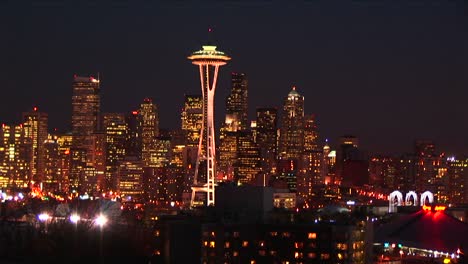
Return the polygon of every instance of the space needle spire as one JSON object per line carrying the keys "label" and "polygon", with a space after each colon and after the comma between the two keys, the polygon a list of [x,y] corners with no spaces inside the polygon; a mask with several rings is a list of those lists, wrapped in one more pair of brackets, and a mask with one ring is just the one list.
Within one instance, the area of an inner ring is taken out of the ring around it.
{"label": "space needle spire", "polygon": [[[201,87],[203,98],[203,120],[198,147],[198,151],[193,186],[192,185],[191,207],[195,206],[196,192],[206,193],[207,199],[206,206],[213,206],[215,202],[215,186],[216,166],[215,143],[214,114],[214,98],[218,75],[219,67],[225,65],[231,58],[223,52],[216,49],[218,48],[211,43],[210,44],[202,46],[202,50],[194,51],[188,58],[193,64],[198,66],[199,70]],[[209,33],[213,33],[210,27]],[[206,170],[206,174],[202,171]]]}

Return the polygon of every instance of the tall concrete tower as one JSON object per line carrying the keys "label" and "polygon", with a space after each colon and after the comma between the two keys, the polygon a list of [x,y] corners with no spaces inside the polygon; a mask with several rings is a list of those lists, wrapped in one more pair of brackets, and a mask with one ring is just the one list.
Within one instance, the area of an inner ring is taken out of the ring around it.
{"label": "tall concrete tower", "polygon": [[[216,171],[215,140],[214,117],[214,99],[219,67],[226,64],[230,58],[223,52],[216,50],[217,47],[212,45],[204,45],[201,50],[193,52],[188,58],[194,65],[198,65],[199,69],[201,86],[203,99],[203,122],[200,134],[198,149],[196,168],[195,167],[194,183],[192,189],[191,205],[194,206],[196,192],[203,192],[207,193],[207,206],[212,206],[215,202],[215,181]],[[206,182],[199,182],[200,168],[201,162],[206,163]]]}

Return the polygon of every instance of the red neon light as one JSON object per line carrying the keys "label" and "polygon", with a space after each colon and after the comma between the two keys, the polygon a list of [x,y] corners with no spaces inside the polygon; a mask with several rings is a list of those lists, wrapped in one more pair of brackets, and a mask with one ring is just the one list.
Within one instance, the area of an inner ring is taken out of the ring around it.
{"label": "red neon light", "polygon": [[138,111],[132,111],[133,116],[134,115],[137,115],[138,113]]}

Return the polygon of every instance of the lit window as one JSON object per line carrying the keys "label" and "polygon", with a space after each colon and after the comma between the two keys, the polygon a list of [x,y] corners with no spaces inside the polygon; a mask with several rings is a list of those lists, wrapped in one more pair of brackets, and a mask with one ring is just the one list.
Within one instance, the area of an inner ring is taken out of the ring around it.
{"label": "lit window", "polygon": [[340,253],[338,253],[337,256],[339,260],[342,260],[343,259],[343,255]]}
{"label": "lit window", "polygon": [[233,232],[233,237],[237,237],[236,238],[240,236],[238,235],[240,235],[238,231],[234,231],[236,232]]}
{"label": "lit window", "polygon": [[265,243],[264,241],[260,241],[259,244],[260,247],[264,247]]}
{"label": "lit window", "polygon": [[266,255],[266,251],[264,250],[259,250],[259,255],[261,256],[265,256]]}
{"label": "lit window", "polygon": [[296,249],[301,248],[303,248],[303,243],[301,242],[295,242],[295,247]]}
{"label": "lit window", "polygon": [[236,257],[240,254],[236,251],[233,251],[233,256]]}
{"label": "lit window", "polygon": [[204,246],[208,246],[208,241],[204,241],[203,245],[204,243]]}
{"label": "lit window", "polygon": [[320,258],[323,260],[328,260],[330,258],[330,254],[326,253],[322,253]]}
{"label": "lit window", "polygon": [[248,245],[248,241],[243,241],[242,245],[243,247],[247,247]]}
{"label": "lit window", "polygon": [[230,247],[230,242],[228,241],[226,243],[225,241],[225,246],[223,247],[228,248]]}
{"label": "lit window", "polygon": [[210,241],[210,248],[215,248],[215,241]]}
{"label": "lit window", "polygon": [[276,232],[270,232],[270,235],[273,237],[277,236],[279,234]]}
{"label": "lit window", "polygon": [[316,258],[316,253],[312,252],[310,252],[309,254],[308,252],[308,257],[313,259]]}
{"label": "lit window", "polygon": [[317,236],[316,233],[308,233],[308,239],[316,239]]}
{"label": "lit window", "polygon": [[283,237],[290,237],[290,233],[288,232],[283,232]]}

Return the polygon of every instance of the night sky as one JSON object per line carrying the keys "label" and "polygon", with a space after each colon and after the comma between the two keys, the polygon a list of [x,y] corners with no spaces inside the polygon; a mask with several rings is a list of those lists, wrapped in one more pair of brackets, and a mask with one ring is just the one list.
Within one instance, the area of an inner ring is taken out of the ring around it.
{"label": "night sky", "polygon": [[305,98],[305,112],[316,114],[321,138],[329,138],[333,144],[342,134],[353,134],[359,137],[363,148],[372,153],[398,153],[412,150],[413,139],[426,138],[435,140],[438,150],[468,154],[467,59],[467,22],[463,1],[241,1],[144,1],[0,1],[0,87],[1,91],[0,122],[20,123],[21,112],[29,110],[35,105],[49,114],[50,126],[65,130],[70,127],[72,82],[73,74],[87,75],[100,73],[102,84],[102,112],[126,112],[137,108],[145,97],[152,97],[160,107],[161,128],[180,128],[180,112],[185,94],[200,94],[198,71],[186,58],[192,51],[200,49],[208,38],[208,28],[212,27],[218,48],[233,57],[230,64],[222,68],[216,95],[216,114],[219,125],[224,115],[224,102],[230,88],[230,71],[243,72],[249,76],[249,118],[253,120],[256,107],[280,106],[293,85]]}

